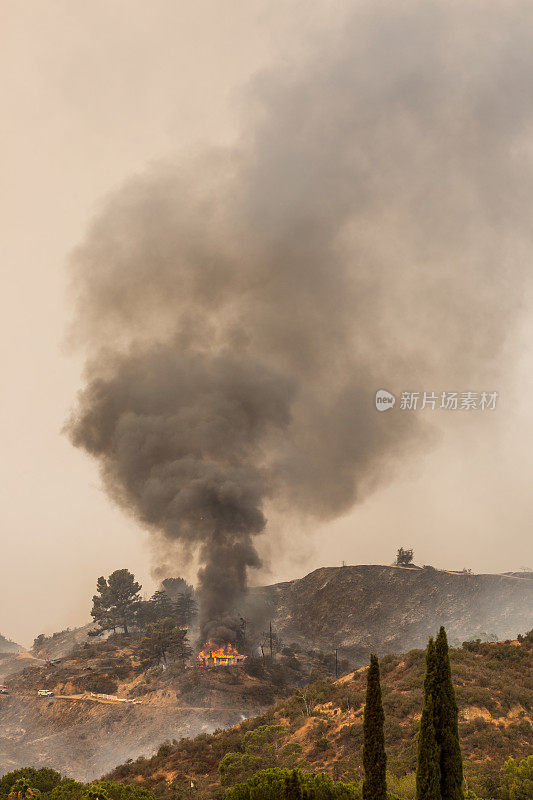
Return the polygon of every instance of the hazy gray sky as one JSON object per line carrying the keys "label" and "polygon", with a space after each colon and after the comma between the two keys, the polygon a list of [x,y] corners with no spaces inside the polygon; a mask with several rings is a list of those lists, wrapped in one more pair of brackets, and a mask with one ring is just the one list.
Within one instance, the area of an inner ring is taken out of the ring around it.
{"label": "hazy gray sky", "polygon": [[[2,258],[2,382],[0,423],[2,439],[0,593],[0,632],[28,644],[36,634],[86,622],[97,576],[126,565],[133,570],[149,592],[152,588],[150,547],[145,532],[113,506],[101,489],[96,465],[70,444],[60,431],[80,385],[81,361],[65,352],[64,341],[70,316],[66,262],[105,195],[151,163],[207,143],[230,144],[238,134],[243,101],[241,90],[259,69],[293,60],[326,30],[338,30],[355,3],[203,0],[193,2],[124,0],[29,2],[3,1],[1,7],[2,186],[1,233]],[[343,518],[322,528],[312,524],[312,535],[278,554],[274,537],[264,545],[271,562],[271,580],[291,578],[324,564],[390,562],[399,544],[414,546],[417,562],[452,568],[472,567],[475,571],[501,571],[533,565],[531,492],[533,413],[533,362],[531,297],[527,295],[497,361],[507,372],[500,389],[499,410],[481,420],[446,418],[432,448],[405,461],[390,486],[377,492]],[[289,543],[293,540],[282,521],[273,519],[272,525]]]}

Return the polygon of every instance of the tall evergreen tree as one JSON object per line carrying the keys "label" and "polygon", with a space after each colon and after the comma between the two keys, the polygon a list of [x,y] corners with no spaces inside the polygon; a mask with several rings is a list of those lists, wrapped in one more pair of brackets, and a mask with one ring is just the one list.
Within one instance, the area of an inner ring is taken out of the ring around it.
{"label": "tall evergreen tree", "polygon": [[105,631],[111,631],[115,632],[118,624],[118,620],[115,611],[114,602],[109,591],[107,580],[102,576],[97,579],[97,594],[93,596],[93,606],[91,611],[91,615],[99,627],[94,633],[99,634]]}
{"label": "tall evergreen tree", "polygon": [[134,575],[126,569],[120,569],[110,574],[107,580],[102,576],[97,580],[97,594],[93,596],[93,607],[90,615],[98,622],[101,630],[114,630],[119,626],[123,627],[124,633],[128,634],[128,625],[133,621],[136,608],[140,600],[139,593],[141,585],[135,581]]}
{"label": "tall evergreen tree", "polygon": [[193,589],[188,589],[184,592],[179,594],[173,605],[174,605],[174,614],[180,625],[191,626],[198,612],[198,606],[195,600]]}
{"label": "tall evergreen tree", "polygon": [[436,650],[434,639],[430,638],[426,653],[426,672],[424,684],[424,703],[420,725],[420,729],[418,741],[418,756],[416,778],[416,786],[417,800],[441,800],[440,750],[437,741],[435,710],[435,695],[437,671]]}
{"label": "tall evergreen tree", "polygon": [[143,664],[152,666],[167,662],[167,654],[171,657],[172,661],[184,663],[192,652],[187,640],[187,631],[181,630],[177,628],[175,620],[170,617],[147,625],[144,636],[140,644],[140,653]]}
{"label": "tall evergreen tree", "polygon": [[463,768],[458,729],[458,709],[452,681],[448,645],[445,629],[441,627],[436,640],[436,674],[435,697],[435,712],[437,741],[440,751],[441,795],[442,800],[463,800]]}
{"label": "tall evergreen tree", "polygon": [[146,630],[147,625],[157,621],[156,610],[151,600],[141,600],[136,604],[134,620],[135,625],[142,631]]}
{"label": "tall evergreen tree", "polygon": [[379,664],[377,655],[371,654],[370,665],[367,676],[367,685],[363,727],[363,763],[365,775],[362,790],[363,800],[386,800],[387,796],[386,783],[386,758],[384,734],[384,716],[381,693]]}
{"label": "tall evergreen tree", "polygon": [[172,617],[174,616],[174,611],[173,604],[169,596],[165,590],[157,590],[152,596],[150,601],[153,606],[155,621]]}
{"label": "tall evergreen tree", "polygon": [[187,592],[194,592],[192,585],[188,584],[186,580],[180,577],[171,577],[163,580],[162,583],[162,587],[167,593],[171,600],[177,600],[180,594]]}

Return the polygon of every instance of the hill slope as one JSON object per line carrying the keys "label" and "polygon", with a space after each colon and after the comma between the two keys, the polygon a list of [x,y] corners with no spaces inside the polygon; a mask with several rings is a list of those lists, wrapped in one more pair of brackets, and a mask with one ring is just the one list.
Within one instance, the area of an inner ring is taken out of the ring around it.
{"label": "hill slope", "polygon": [[[5,678],[10,695],[0,695],[0,775],[23,765],[55,767],[68,776],[85,780],[94,778],[120,761],[144,753],[151,754],[162,741],[233,725],[246,717],[258,714],[277,699],[290,693],[291,687],[305,685],[313,668],[324,664],[318,654],[303,654],[299,659],[282,657],[265,670],[256,668],[256,663],[216,670],[194,666],[185,671],[176,664],[147,670],[139,663],[137,636],[113,636],[104,642],[81,645],[68,656],[51,662],[33,657],[25,662],[32,665]],[[54,691],[54,697],[38,697],[39,688]]]}
{"label": "hill slope", "polygon": [[425,646],[428,636],[442,624],[447,628],[450,642],[458,644],[486,633],[501,639],[514,638],[518,632],[531,628],[531,610],[533,606],[533,575],[479,575],[445,572],[430,568],[410,568],[364,565],[318,569],[301,579],[252,590],[250,606],[264,608],[277,633],[284,641],[329,652],[338,648],[355,660],[365,658],[372,649],[382,653],[404,652],[412,648]]}
{"label": "hill slope", "polygon": [[[39,639],[32,653],[7,655],[0,662],[0,680],[5,680],[12,694],[0,697],[0,773],[29,762],[42,766],[55,766],[75,778],[93,778],[122,760],[151,752],[162,741],[230,725],[262,711],[291,689],[306,684],[313,669],[325,667],[327,659],[311,649],[318,648],[328,654],[330,674],[333,664],[332,651],[338,647],[340,659],[347,656],[354,667],[365,663],[370,649],[386,654],[425,645],[428,636],[444,621],[452,641],[468,639],[484,631],[508,638],[531,627],[530,610],[533,606],[533,580],[525,576],[472,575],[441,572],[431,569],[404,569],[391,567],[364,566],[319,569],[299,580],[256,589],[250,593],[249,644],[266,643],[260,631],[267,629],[271,618],[275,632],[284,643],[296,642],[297,653],[274,641],[274,661],[265,672],[258,662],[239,668],[206,671],[194,666],[184,672],[169,670],[146,674],[138,662],[134,638],[119,637],[95,644],[86,642],[90,626]],[[38,688],[52,689],[57,696],[53,699],[36,698]],[[96,699],[90,692],[118,695],[115,700]],[[65,655],[75,645],[72,655]]]}
{"label": "hill slope", "polygon": [[[234,753],[225,760],[225,784],[231,785],[246,777],[249,771],[268,766],[299,766],[316,771],[325,771],[336,778],[351,780],[362,778],[362,729],[366,668],[361,668],[335,681],[325,679],[277,704],[260,718],[245,721],[234,729],[162,747],[156,756],[118,767],[110,774],[110,778],[152,788],[159,797],[181,796],[179,792],[193,780],[198,788],[197,799],[219,797],[222,791],[218,766],[225,754]],[[490,796],[495,778],[504,761],[511,756],[522,758],[533,753],[533,641],[503,643],[475,644],[451,651],[452,670],[460,712],[460,735],[468,783],[483,796]],[[398,783],[412,781],[416,760],[416,742],[423,692],[424,652],[416,649],[403,656],[386,656],[382,662],[382,682],[389,770]],[[253,729],[256,733],[252,742],[246,733]],[[265,735],[263,726],[270,730]]]}
{"label": "hill slope", "polygon": [[8,639],[0,634],[0,654],[9,653],[14,653],[22,651],[24,648],[20,645]]}
{"label": "hill slope", "polygon": [[32,649],[32,653],[37,656],[44,659],[54,659],[61,658],[69,654],[76,647],[90,641],[89,633],[96,626],[92,622],[82,626],[72,629],[68,628],[64,630],[56,632],[49,636],[41,634],[35,639]]}

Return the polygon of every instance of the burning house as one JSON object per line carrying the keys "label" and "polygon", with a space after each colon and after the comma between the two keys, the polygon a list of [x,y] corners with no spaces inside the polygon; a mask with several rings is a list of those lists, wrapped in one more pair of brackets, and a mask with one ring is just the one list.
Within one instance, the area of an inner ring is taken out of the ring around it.
{"label": "burning house", "polygon": [[229,643],[216,647],[212,641],[208,641],[197,657],[199,665],[204,667],[223,666],[229,666],[239,664],[245,660],[246,656],[240,653]]}

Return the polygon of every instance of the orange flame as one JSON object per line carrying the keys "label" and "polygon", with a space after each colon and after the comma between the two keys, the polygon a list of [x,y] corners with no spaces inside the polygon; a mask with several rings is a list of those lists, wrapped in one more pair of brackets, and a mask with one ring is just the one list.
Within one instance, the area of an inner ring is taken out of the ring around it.
{"label": "orange flame", "polygon": [[216,648],[212,640],[210,640],[204,645],[204,649],[200,651],[197,657],[200,662],[205,666],[228,665],[242,662],[245,658],[244,654],[240,654],[229,642]]}

